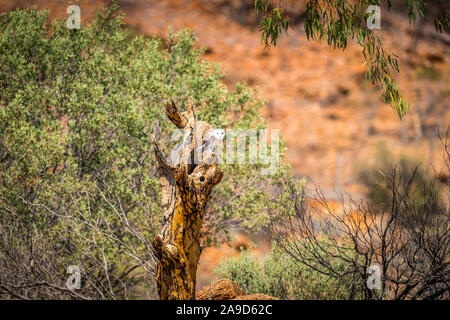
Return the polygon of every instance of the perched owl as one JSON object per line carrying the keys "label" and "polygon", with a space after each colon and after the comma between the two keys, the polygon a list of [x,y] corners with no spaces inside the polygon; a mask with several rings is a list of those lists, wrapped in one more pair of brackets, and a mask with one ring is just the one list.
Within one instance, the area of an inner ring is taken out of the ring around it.
{"label": "perched owl", "polygon": [[202,152],[209,151],[214,153],[215,151],[216,146],[222,142],[225,136],[225,130],[223,129],[212,129],[207,131],[203,138],[202,151]]}
{"label": "perched owl", "polygon": [[201,153],[202,157],[201,158],[201,162],[206,163],[210,163],[216,160],[216,148],[223,140],[225,136],[225,130],[221,129],[210,129],[204,135],[202,140],[202,144],[197,150]]}
{"label": "perched owl", "polygon": [[[208,162],[209,162],[213,159],[210,158],[211,154],[215,154],[216,150],[216,146],[222,142],[225,136],[225,129],[209,129],[202,138],[202,144],[198,147],[197,151],[201,152],[202,158]],[[185,141],[180,143],[171,153],[171,160],[172,164],[177,165],[180,163],[180,156],[182,147],[191,143],[190,136],[186,136]]]}

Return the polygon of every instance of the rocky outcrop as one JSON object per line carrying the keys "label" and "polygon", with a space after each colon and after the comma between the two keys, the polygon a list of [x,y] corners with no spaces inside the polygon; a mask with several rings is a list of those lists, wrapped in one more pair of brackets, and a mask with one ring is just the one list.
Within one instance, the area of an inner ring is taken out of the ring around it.
{"label": "rocky outcrop", "polygon": [[245,295],[245,293],[237,284],[232,281],[228,279],[222,279],[217,281],[210,285],[203,288],[197,292],[196,297],[197,300],[230,300],[235,298],[239,296]]}
{"label": "rocky outcrop", "polygon": [[231,300],[279,300],[279,299],[265,294],[261,294],[259,293],[257,294],[245,295],[239,296]]}
{"label": "rocky outcrop", "polygon": [[277,300],[279,299],[263,294],[255,294],[247,295],[237,284],[232,281],[228,279],[221,279],[210,285],[203,288],[197,292],[196,297],[197,300]]}

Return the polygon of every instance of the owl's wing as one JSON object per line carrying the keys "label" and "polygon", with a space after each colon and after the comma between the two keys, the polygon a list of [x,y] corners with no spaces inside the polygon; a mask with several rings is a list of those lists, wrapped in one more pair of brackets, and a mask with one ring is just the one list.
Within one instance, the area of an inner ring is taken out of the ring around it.
{"label": "owl's wing", "polygon": [[204,140],[202,147],[202,151],[208,150],[209,149],[213,147],[214,147],[215,138],[213,136],[211,137],[207,140],[206,141]]}
{"label": "owl's wing", "polygon": [[203,144],[207,141],[208,141],[213,137],[214,130],[208,130],[203,137]]}

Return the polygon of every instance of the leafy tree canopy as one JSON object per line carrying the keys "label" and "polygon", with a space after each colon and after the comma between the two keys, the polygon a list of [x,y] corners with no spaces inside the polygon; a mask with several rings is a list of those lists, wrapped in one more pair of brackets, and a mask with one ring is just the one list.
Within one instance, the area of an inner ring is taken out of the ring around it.
{"label": "leafy tree canopy", "polygon": [[[367,67],[366,76],[373,84],[377,84],[381,88],[383,101],[389,103],[396,111],[401,119],[405,115],[409,107],[409,103],[403,97],[395,81],[395,73],[399,72],[398,57],[394,54],[387,53],[384,48],[379,36],[374,32],[366,27],[366,22],[371,13],[365,12],[370,5],[380,5],[385,2],[389,11],[392,6],[392,0],[379,1],[367,0],[307,0],[305,4],[305,17],[304,26],[307,38],[316,41],[326,40],[328,45],[334,48],[345,49],[349,40],[354,39],[362,48],[363,54]],[[260,20],[261,40],[266,47],[277,44],[277,40],[283,31],[287,32],[292,25],[292,21],[289,14],[284,5],[284,1],[255,0],[255,11],[264,13]],[[409,19],[409,24],[415,24],[417,14],[425,20],[427,4],[431,2],[426,0],[406,0]],[[443,1],[436,1],[441,7],[441,11],[435,18],[434,22],[436,30],[441,33],[448,33],[450,17],[448,3],[444,5]]]}
{"label": "leafy tree canopy", "polygon": [[[0,234],[0,284],[14,294],[38,298],[73,297],[73,293],[63,289],[68,265],[80,265],[86,282],[79,295],[101,298],[121,298],[136,295],[129,288],[148,285],[153,274],[154,261],[150,253],[150,239],[161,227],[160,187],[151,142],[152,135],[156,133],[161,145],[167,145],[167,153],[175,143],[170,140],[172,130],[163,112],[163,105],[172,99],[183,112],[189,99],[195,103],[198,118],[220,128],[264,128],[265,124],[258,111],[264,102],[255,91],[239,83],[231,93],[222,82],[223,72],[216,66],[201,59],[202,50],[195,49],[195,38],[190,31],[170,32],[167,40],[132,36],[123,26],[121,14],[116,14],[116,5],[99,12],[93,23],[80,29],[67,30],[64,20],[48,21],[48,12],[35,9],[14,11],[0,14]],[[231,225],[258,228],[268,223],[271,213],[268,209],[272,198],[281,192],[279,187],[290,177],[289,167],[283,166],[273,177],[261,176],[257,165],[224,165],[225,178],[216,189],[206,216],[205,243],[221,239],[220,235]]]}

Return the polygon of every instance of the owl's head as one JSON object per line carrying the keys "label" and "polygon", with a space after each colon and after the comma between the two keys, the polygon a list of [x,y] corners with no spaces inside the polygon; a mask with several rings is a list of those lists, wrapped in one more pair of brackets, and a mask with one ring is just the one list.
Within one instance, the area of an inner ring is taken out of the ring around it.
{"label": "owl's head", "polygon": [[219,140],[223,140],[225,136],[225,130],[223,129],[213,129],[212,131],[212,135],[215,139]]}

